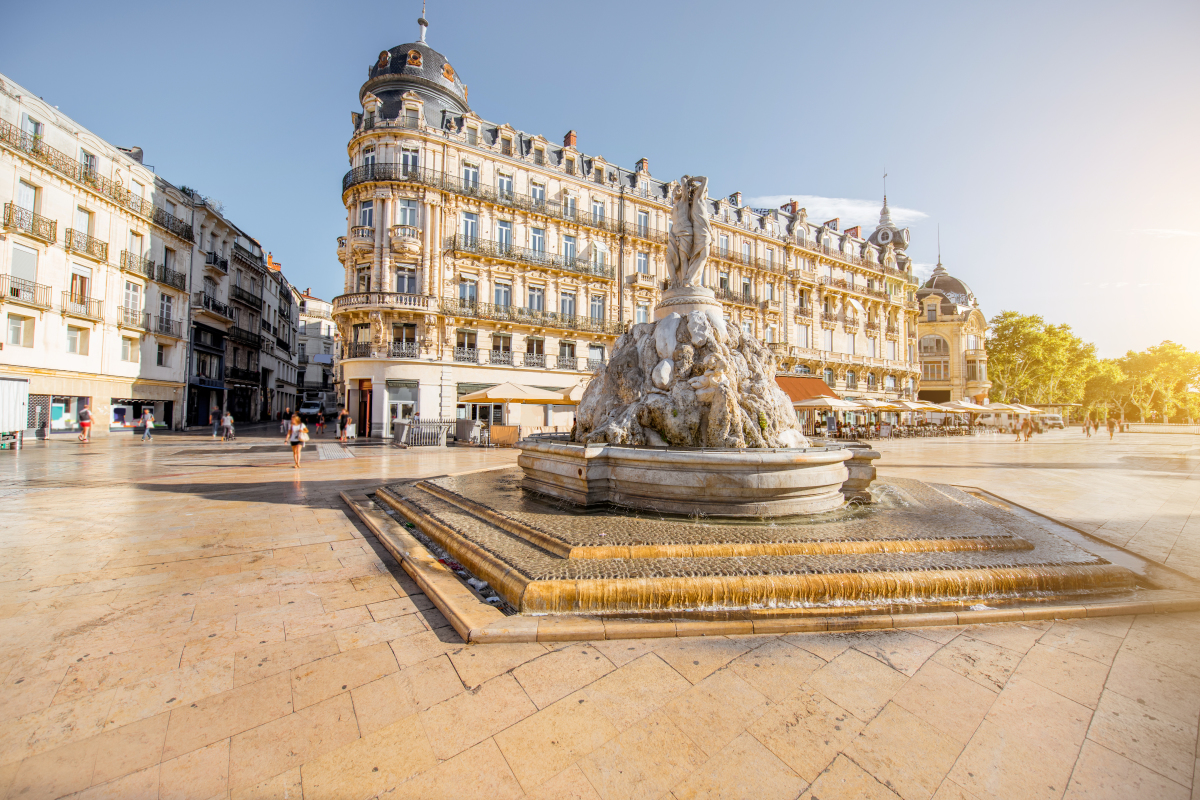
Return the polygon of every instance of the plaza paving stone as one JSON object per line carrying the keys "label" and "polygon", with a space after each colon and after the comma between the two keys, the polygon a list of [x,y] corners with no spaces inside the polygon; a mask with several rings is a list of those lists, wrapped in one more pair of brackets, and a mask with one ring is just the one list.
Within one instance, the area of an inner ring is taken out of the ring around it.
{"label": "plaza paving stone", "polygon": [[[310,449],[298,474],[276,437],[245,430],[236,445],[219,445],[204,436],[160,435],[152,445],[116,437],[86,445],[59,439],[0,457],[0,798],[343,798],[520,797],[827,798],[1200,797],[1195,785],[1200,719],[1200,613],[877,631],[467,646],[337,495],[400,480],[514,463],[515,451],[351,448],[352,459]],[[882,442],[882,475],[981,487],[1200,578],[1200,437],[1143,435],[1085,438],[1075,429],[1016,444],[1003,437]]]}

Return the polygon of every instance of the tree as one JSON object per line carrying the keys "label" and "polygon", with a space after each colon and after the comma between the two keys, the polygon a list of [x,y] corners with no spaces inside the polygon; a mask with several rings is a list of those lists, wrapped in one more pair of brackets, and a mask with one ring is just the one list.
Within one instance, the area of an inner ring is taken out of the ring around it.
{"label": "tree", "polygon": [[1099,410],[1099,420],[1115,415],[1122,416],[1121,412],[1128,397],[1128,379],[1115,359],[1106,359],[1098,363],[1095,371],[1086,383],[1083,401],[1086,413],[1090,414],[1095,410]]}
{"label": "tree", "polygon": [[1161,412],[1163,421],[1167,421],[1178,408],[1188,413],[1190,404],[1190,389],[1200,381],[1200,354],[1168,340],[1141,352],[1128,351],[1117,363],[1128,378],[1128,402],[1136,407],[1142,420],[1148,420]]}
{"label": "tree", "polygon": [[986,343],[988,354],[988,369],[993,385],[991,394],[1001,400],[1040,403],[1075,403],[1083,398],[1087,382],[1096,369],[1095,347],[1075,335],[1068,324],[1047,325],[1040,316],[1006,311],[992,318],[990,335]]}

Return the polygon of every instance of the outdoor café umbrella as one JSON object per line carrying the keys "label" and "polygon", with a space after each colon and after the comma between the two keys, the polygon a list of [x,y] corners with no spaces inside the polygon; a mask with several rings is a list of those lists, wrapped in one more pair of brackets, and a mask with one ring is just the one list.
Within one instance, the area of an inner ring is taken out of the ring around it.
{"label": "outdoor caf\u00e9 umbrella", "polygon": [[580,401],[586,388],[584,384],[578,384],[561,392],[561,396],[563,404],[578,404]]}
{"label": "outdoor caf\u00e9 umbrella", "polygon": [[840,398],[823,396],[817,396],[793,403],[794,408],[801,409],[819,409],[841,411],[846,411],[863,410],[864,406],[857,402],[846,401]]}
{"label": "outdoor caf\u00e9 umbrella", "polygon": [[505,382],[489,388],[470,393],[459,398],[459,402],[485,402],[550,403],[563,403],[563,393],[540,389],[536,387]]}

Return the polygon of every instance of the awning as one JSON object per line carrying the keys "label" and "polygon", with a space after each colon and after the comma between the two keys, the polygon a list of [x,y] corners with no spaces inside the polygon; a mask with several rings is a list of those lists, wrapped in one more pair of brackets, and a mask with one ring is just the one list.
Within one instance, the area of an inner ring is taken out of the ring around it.
{"label": "awning", "polygon": [[820,396],[831,397],[837,397],[836,393],[819,377],[786,376],[776,375],[776,382],[793,403]]}
{"label": "awning", "polygon": [[803,401],[794,402],[792,407],[800,409],[855,410],[863,410],[863,406],[856,402],[847,401],[839,398],[822,396],[818,397],[813,397]]}
{"label": "awning", "polygon": [[505,382],[498,385],[459,397],[459,402],[513,402],[536,403],[562,403],[562,394],[558,392],[552,392],[532,386],[520,385],[509,382]]}
{"label": "awning", "polygon": [[865,317],[865,311],[862,305],[855,298],[847,297],[845,301],[850,307],[857,311],[860,315]]}

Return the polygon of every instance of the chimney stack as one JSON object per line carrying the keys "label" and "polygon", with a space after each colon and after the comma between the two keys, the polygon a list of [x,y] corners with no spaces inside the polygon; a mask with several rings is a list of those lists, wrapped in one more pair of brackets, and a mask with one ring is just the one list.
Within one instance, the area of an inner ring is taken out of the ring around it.
{"label": "chimney stack", "polygon": [[635,167],[636,172],[644,172],[648,174],[649,170],[648,159],[642,158],[636,162]]}
{"label": "chimney stack", "polygon": [[577,143],[577,132],[571,129],[564,137],[563,143],[565,147],[576,147]]}
{"label": "chimney stack", "polygon": [[742,197],[741,192],[733,192],[728,198],[731,204],[734,208],[738,208],[742,207]]}

